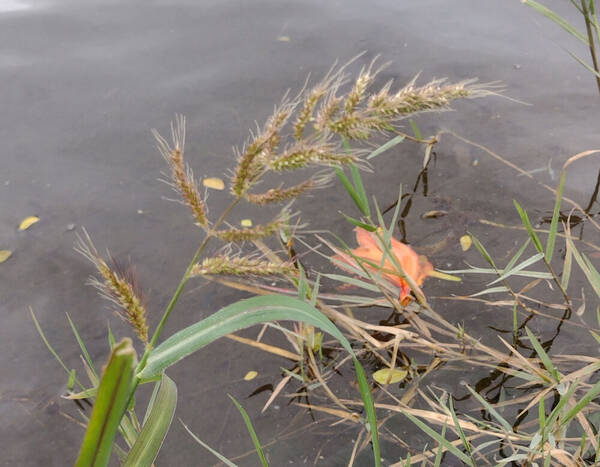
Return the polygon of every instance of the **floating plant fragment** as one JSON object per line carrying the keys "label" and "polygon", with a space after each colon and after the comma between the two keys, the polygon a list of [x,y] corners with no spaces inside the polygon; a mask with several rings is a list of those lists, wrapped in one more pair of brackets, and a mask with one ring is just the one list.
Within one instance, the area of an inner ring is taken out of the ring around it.
{"label": "floating plant fragment", "polygon": [[405,305],[409,303],[411,290],[410,286],[403,276],[407,275],[420,287],[426,277],[432,274],[433,266],[424,256],[420,256],[409,246],[391,237],[391,252],[402,268],[399,272],[384,252],[376,233],[367,231],[361,228],[355,228],[356,236],[359,247],[350,251],[352,255],[338,251],[334,258],[353,267],[360,267],[355,257],[363,263],[363,267],[373,272],[383,272],[384,278],[401,289],[399,300]]}
{"label": "floating plant fragment", "polygon": [[36,216],[28,216],[21,222],[18,228],[19,231],[23,231],[26,230],[34,224],[38,222],[40,218]]}
{"label": "floating plant fragment", "polygon": [[242,219],[240,223],[241,226],[244,227],[252,227],[253,224],[251,219]]}
{"label": "floating plant fragment", "polygon": [[212,178],[206,178],[203,180],[203,184],[205,187],[217,190],[222,190],[226,187],[223,180],[219,178],[214,177]]}
{"label": "floating plant fragment", "polygon": [[460,237],[460,244],[463,252],[465,252],[469,250],[472,245],[472,241],[471,236],[467,234]]}
{"label": "floating plant fragment", "polygon": [[12,251],[8,250],[0,250],[0,263],[2,263],[9,259],[12,254]]}
{"label": "floating plant fragment", "polygon": [[384,368],[373,373],[373,379],[378,383],[382,385],[391,384],[399,382],[405,379],[407,375],[407,371],[403,370],[396,369]]}
{"label": "floating plant fragment", "polygon": [[258,374],[258,372],[253,370],[249,371],[248,371],[246,375],[243,377],[244,381],[250,381],[254,379]]}

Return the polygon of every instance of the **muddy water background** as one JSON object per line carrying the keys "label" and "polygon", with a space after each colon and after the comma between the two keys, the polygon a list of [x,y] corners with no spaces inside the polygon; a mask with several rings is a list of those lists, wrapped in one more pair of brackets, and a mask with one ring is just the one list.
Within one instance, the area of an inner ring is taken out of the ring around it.
{"label": "muddy water background", "polygon": [[[14,250],[13,258],[0,266],[0,432],[2,465],[64,465],[75,458],[83,430],[60,414],[74,414],[74,406],[60,399],[67,378],[39,340],[26,308],[34,308],[49,338],[70,366],[78,367],[78,352],[63,312],[70,312],[98,365],[106,359],[106,322],[110,320],[118,338],[128,333],[91,288],[82,285],[91,268],[72,248],[75,234],[68,226],[86,226],[98,245],[136,264],[141,282],[149,291],[149,309],[155,323],[200,239],[185,210],[160,198],[170,191],[156,180],[163,166],[148,129],[155,127],[165,131],[175,111],[188,115],[188,158],[198,176],[221,176],[233,161],[231,146],[242,144],[255,120],[262,122],[288,88],[299,89],[309,71],[321,77],[336,58],[344,61],[366,49],[359,63],[367,63],[378,53],[394,63],[381,75],[403,84],[421,70],[423,79],[447,76],[453,81],[472,77],[505,83],[508,95],[532,104],[527,106],[496,98],[458,103],[452,113],[426,115],[417,119],[426,135],[443,126],[489,146],[529,170],[545,166],[550,158],[556,172],[569,155],[598,146],[597,129],[599,101],[592,78],[560,48],[565,44],[586,56],[563,32],[516,1],[409,1],[253,2],[189,1],[117,2],[92,0],[73,2],[0,2],[0,248]],[[264,443],[304,426],[303,434],[276,442],[269,451],[274,465],[301,465],[318,461],[320,465],[344,465],[350,454],[356,428],[329,427],[327,421],[305,429],[311,418],[280,400],[277,409],[258,415],[269,393],[246,399],[258,386],[277,382],[283,361],[223,339],[169,371],[181,394],[177,414],[204,440],[228,456],[237,456],[252,448],[244,426],[225,394],[230,392],[244,402]],[[429,197],[417,196],[409,218],[408,239],[416,246],[427,246],[471,229],[502,259],[514,246],[519,234],[485,228],[477,220],[483,218],[514,224],[519,222],[510,200],[517,197],[538,218],[553,206],[546,192],[475,150],[448,137],[437,149],[438,161],[429,173]],[[394,201],[399,183],[412,184],[421,165],[422,149],[406,144],[377,160],[374,174],[364,176],[366,184],[384,206]],[[167,335],[242,296],[229,290],[195,283],[187,291],[167,327]],[[350,238],[351,232],[335,212],[352,209],[338,186],[301,201],[298,206],[315,228],[327,228]],[[489,322],[510,326],[510,317],[496,310],[438,301],[435,307],[476,335],[492,339]],[[214,462],[174,423],[157,465],[204,465]],[[567,182],[567,193],[584,204],[594,187],[597,163],[576,165]],[[462,256],[454,239],[430,258],[439,267],[461,267]],[[431,281],[424,290],[433,296],[478,291],[483,283],[470,279],[463,288]],[[556,351],[572,350],[582,331],[566,326],[552,348]],[[432,382],[462,395],[456,371]],[[28,231],[18,233],[15,228],[23,217],[36,214],[42,219]],[[430,208],[450,211],[445,219],[422,221],[418,216]],[[210,192],[211,211],[216,214],[225,203],[225,195]],[[486,373],[462,369],[461,378],[474,385]],[[400,436],[419,436],[399,419],[396,427]],[[546,2],[568,16],[573,14],[564,1]],[[534,327],[551,335],[556,323],[536,322]],[[241,379],[249,369],[258,369],[260,376],[248,384]],[[384,451],[387,461],[397,460],[401,452],[390,446]],[[240,464],[255,465],[255,457],[245,457]],[[467,253],[468,261],[479,262],[476,252]],[[553,185],[548,172],[537,175]]]}

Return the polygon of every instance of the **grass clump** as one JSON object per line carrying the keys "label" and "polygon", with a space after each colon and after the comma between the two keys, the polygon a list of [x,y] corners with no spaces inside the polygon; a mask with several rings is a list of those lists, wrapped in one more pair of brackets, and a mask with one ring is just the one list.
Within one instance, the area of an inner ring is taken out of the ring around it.
{"label": "grass clump", "polygon": [[[177,401],[177,385],[165,372],[171,365],[222,336],[244,340],[230,333],[257,324],[276,327],[285,334],[292,346],[292,351],[248,339],[245,343],[279,355],[293,355],[298,365],[290,371],[289,379],[298,378],[306,387],[323,389],[328,398],[343,412],[349,410],[350,402],[342,401],[328,385],[325,373],[347,361],[353,362],[362,404],[362,414],[352,413],[349,419],[367,429],[375,465],[380,465],[381,455],[375,408],[368,378],[355,350],[348,339],[360,340],[370,332],[364,325],[342,315],[319,298],[319,279],[309,281],[294,249],[300,222],[293,223],[288,204],[303,194],[330,185],[333,168],[351,167],[355,183],[360,181],[358,167],[367,168],[365,144],[377,134],[397,133],[401,119],[418,112],[446,109],[453,100],[490,94],[492,89],[466,82],[447,84],[438,80],[419,87],[413,82],[394,92],[391,81],[375,91],[371,90],[378,72],[373,61],[352,80],[346,66],[332,68],[323,80],[292,98],[286,96],[263,125],[256,130],[236,155],[229,182],[231,202],[216,218],[211,214],[190,166],[185,161],[185,117],[178,115],[172,123],[170,141],[154,131],[158,148],[167,165],[165,180],[178,195],[177,201],[189,208],[194,221],[204,235],[158,323],[151,332],[146,305],[132,268],[101,257],[87,232],[83,231],[76,248],[96,266],[100,277],[91,281],[117,308],[144,346],[139,358],[129,339],[117,343],[109,331],[111,358],[101,374],[97,372],[75,324],[71,324],[85,358],[84,362],[90,383],[84,384],[69,370],[69,398],[79,401],[91,399],[94,409],[88,425],[86,416],[81,423],[88,426],[76,465],[107,465],[113,451],[123,465],[152,465],[171,424]],[[210,276],[237,288],[236,278],[242,277],[249,289],[259,295],[230,305],[161,342],[163,330],[189,279]],[[234,207],[243,202],[266,207],[285,202],[270,223],[240,228],[228,226],[227,219]],[[143,420],[137,417],[135,396],[141,385],[155,381],[155,388]],[[264,294],[263,284],[256,281],[264,276],[275,276],[286,282],[293,292],[289,294]],[[297,180],[290,186],[278,184],[261,192],[256,189],[266,176],[276,177],[282,172],[291,172]],[[262,464],[267,465],[268,454],[264,450],[243,407],[232,398],[246,422]],[[207,244],[218,240],[224,245],[218,254],[206,255]],[[50,345],[33,315],[44,341],[66,369],[65,365]],[[337,344],[324,343],[322,330],[334,337]],[[277,321],[296,321],[291,329],[280,326]],[[337,357],[331,361],[323,355],[326,350]],[[284,248],[272,247],[277,237]],[[286,385],[281,383],[271,402]],[[340,344],[348,357],[341,358]]]}

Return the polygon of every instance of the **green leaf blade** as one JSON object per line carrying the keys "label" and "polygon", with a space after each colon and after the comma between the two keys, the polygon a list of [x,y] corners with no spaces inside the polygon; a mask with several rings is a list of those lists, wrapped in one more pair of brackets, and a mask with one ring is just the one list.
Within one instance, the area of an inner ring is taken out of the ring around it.
{"label": "green leaf blade", "polygon": [[141,430],[123,465],[125,467],[143,467],[152,465],[162,445],[168,431],[170,427],[177,403],[177,388],[174,382],[168,376],[163,373],[162,379],[160,383],[160,387],[153,401],[150,413]]}
{"label": "green leaf blade", "polygon": [[112,351],[101,378],[96,399],[75,467],[86,467],[91,466],[98,467],[108,465],[113,447],[113,443],[123,414],[128,403],[133,380],[133,376],[137,358],[131,339],[125,338],[116,345]]}

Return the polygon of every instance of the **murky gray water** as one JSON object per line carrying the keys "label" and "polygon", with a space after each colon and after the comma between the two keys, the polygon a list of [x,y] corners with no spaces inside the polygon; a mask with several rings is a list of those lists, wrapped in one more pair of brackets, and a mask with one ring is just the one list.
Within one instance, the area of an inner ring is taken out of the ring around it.
{"label": "murky gray water", "polygon": [[[149,295],[150,310],[156,322],[199,240],[186,210],[161,199],[170,190],[156,181],[163,166],[149,131],[153,126],[165,131],[175,111],[188,115],[188,158],[198,176],[222,176],[233,160],[231,145],[242,145],[255,120],[263,121],[288,88],[299,90],[308,72],[321,77],[335,60],[346,60],[366,50],[359,63],[367,63],[377,54],[394,63],[383,74],[402,84],[421,71],[423,79],[448,76],[453,81],[477,76],[483,82],[502,80],[509,96],[533,104],[529,107],[498,97],[455,104],[457,112],[425,115],[417,119],[427,135],[444,126],[488,146],[529,170],[552,164],[556,173],[569,155],[598,146],[599,99],[592,77],[561,48],[566,45],[584,55],[566,34],[516,1],[334,1],[258,2],[184,1],[122,2],[101,1],[57,2],[0,0],[0,249],[14,250],[13,256],[0,267],[0,397],[2,465],[66,465],[75,458],[83,430],[61,414],[74,414],[73,405],[60,399],[67,378],[40,341],[27,312],[32,306],[52,342],[70,366],[79,368],[77,347],[63,313],[70,312],[98,365],[106,359],[106,325],[109,319],[118,337],[129,331],[111,315],[93,289],[82,285],[92,267],[72,249],[75,234],[68,225],[85,226],[100,248],[109,247],[116,257],[131,258]],[[230,393],[242,400],[264,442],[278,440],[269,450],[274,465],[346,465],[356,433],[354,427],[329,428],[327,422],[306,429],[311,417],[279,400],[279,408],[258,414],[269,393],[245,399],[256,387],[277,381],[283,361],[224,339],[170,370],[179,387],[178,415],[205,441],[231,458],[252,449],[244,425],[225,394]],[[551,208],[547,193],[481,153],[449,137],[438,149],[438,163],[430,172],[430,197],[418,200],[407,238],[422,247],[440,240],[450,231],[460,236],[467,226],[499,255],[514,245],[515,236],[481,227],[478,218],[518,223],[511,201],[516,197],[538,217]],[[394,201],[399,183],[413,184],[421,163],[422,149],[407,145],[379,159],[374,173],[365,176],[365,182],[384,206]],[[242,296],[222,288],[204,285],[188,289],[166,329],[166,336]],[[352,209],[337,186],[302,201],[298,207],[315,228],[329,228],[349,238],[351,233],[336,211]],[[188,437],[176,420],[157,462],[161,465],[209,465],[214,460]],[[584,203],[593,188],[598,164],[577,164],[568,180],[568,195]],[[444,303],[438,310],[468,324],[484,312],[476,307]],[[430,258],[438,267],[462,267],[460,250],[454,244]],[[419,221],[419,212],[443,205],[454,215],[444,220]],[[25,233],[15,230],[22,217],[37,214],[42,220]],[[431,281],[424,290],[433,295],[453,293],[452,285]],[[577,329],[566,327],[555,345],[567,346],[577,338]],[[226,202],[225,195],[210,193],[213,213]],[[250,368],[261,371],[256,381],[243,382],[241,378]],[[401,453],[390,446],[383,454],[391,462]],[[569,15],[568,3],[546,2]],[[475,335],[491,332],[474,324],[471,330]],[[332,215],[323,216],[321,201],[326,201]],[[243,465],[256,465],[252,455],[239,461]],[[288,440],[282,432],[305,429]],[[554,184],[548,172],[538,174],[543,181]],[[510,318],[493,315],[501,323]],[[369,464],[368,454],[358,464]],[[475,251],[467,259],[477,261]]]}

